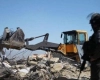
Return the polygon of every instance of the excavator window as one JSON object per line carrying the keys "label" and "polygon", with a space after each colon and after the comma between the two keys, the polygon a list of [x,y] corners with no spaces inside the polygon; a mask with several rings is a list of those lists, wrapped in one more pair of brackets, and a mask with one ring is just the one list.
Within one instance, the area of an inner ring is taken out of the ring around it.
{"label": "excavator window", "polygon": [[64,35],[63,40],[64,44],[76,44],[83,45],[83,44],[87,39],[87,33],[82,31],[76,31],[75,30],[71,31],[63,32]]}
{"label": "excavator window", "polygon": [[77,42],[77,35],[74,33],[68,33],[64,34],[64,44],[77,44],[78,40]]}
{"label": "excavator window", "polygon": [[83,44],[86,40],[85,33],[79,33],[79,44],[82,45],[83,45]]}

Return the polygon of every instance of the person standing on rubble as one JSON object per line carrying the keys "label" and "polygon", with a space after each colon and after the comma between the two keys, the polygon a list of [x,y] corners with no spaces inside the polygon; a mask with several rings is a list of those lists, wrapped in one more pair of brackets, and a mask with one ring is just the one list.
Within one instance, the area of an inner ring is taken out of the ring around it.
{"label": "person standing on rubble", "polygon": [[82,59],[90,62],[91,66],[90,64],[91,72],[91,80],[100,80],[100,13],[96,13],[92,14],[92,15],[90,19],[90,23],[93,30],[93,33],[89,40],[90,41],[86,41],[83,46],[83,50],[84,54],[83,53]]}

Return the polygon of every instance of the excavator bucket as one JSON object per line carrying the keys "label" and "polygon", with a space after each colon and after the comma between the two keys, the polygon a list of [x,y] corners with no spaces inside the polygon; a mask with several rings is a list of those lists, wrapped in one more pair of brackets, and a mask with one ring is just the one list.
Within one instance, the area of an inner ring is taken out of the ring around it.
{"label": "excavator bucket", "polygon": [[14,32],[12,34],[10,31],[9,35],[10,35],[8,40],[5,40],[1,39],[0,42],[1,45],[0,46],[4,47],[8,49],[10,48],[13,49],[18,49],[19,50],[23,48],[25,44],[24,37],[25,36],[23,30],[19,28]]}

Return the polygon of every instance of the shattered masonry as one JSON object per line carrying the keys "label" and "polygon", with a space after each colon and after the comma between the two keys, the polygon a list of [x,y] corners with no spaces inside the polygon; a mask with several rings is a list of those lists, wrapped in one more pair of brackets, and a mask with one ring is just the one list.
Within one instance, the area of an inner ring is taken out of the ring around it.
{"label": "shattered masonry", "polygon": [[[4,61],[3,63],[0,63],[0,80],[14,80],[12,79],[19,80],[59,80],[63,79],[70,80],[78,80],[77,77],[78,79],[79,71],[79,67],[77,63],[76,62],[76,65],[74,61],[70,61],[66,58],[63,58],[62,60],[56,57],[52,57],[54,56],[50,57],[50,55],[48,58],[48,54],[45,54],[39,55],[34,54],[30,56],[25,60],[23,59],[15,61],[9,60],[9,59]],[[90,69],[88,68],[86,68],[82,73],[80,77],[80,80],[82,80],[83,77],[85,80],[89,80],[90,76]],[[75,64],[72,64],[73,63]]]}

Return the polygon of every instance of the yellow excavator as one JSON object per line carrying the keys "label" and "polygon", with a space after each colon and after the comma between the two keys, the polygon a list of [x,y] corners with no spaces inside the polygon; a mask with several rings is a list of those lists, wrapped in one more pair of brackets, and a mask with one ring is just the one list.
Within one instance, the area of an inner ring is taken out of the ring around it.
{"label": "yellow excavator", "polygon": [[[48,40],[49,33],[48,35],[48,33],[44,35],[36,37],[31,38],[27,38],[25,41],[28,43],[28,41],[35,39],[40,37],[45,36],[43,41],[34,45],[30,45],[28,44],[24,47],[27,49],[32,50],[37,50],[41,49],[39,50],[51,51],[53,53],[54,51],[54,54],[53,55],[57,57],[58,56],[59,57],[62,55],[58,55],[61,54],[62,54],[67,57],[75,60],[80,62],[81,60],[81,58],[83,54],[82,46],[84,42],[88,40],[88,36],[86,31],[80,30],[70,30],[72,31],[68,31],[62,32],[61,37],[64,36],[63,39],[63,44],[59,44],[46,41]],[[58,52],[59,54],[57,54]]]}
{"label": "yellow excavator", "polygon": [[[3,54],[4,53],[3,49],[4,47],[8,49],[10,48],[13,49],[17,49],[19,50],[23,48],[34,51],[35,50],[42,50],[49,51],[57,53],[62,54],[67,57],[68,57],[77,61],[81,61],[81,58],[83,54],[82,46],[84,42],[88,40],[88,36],[86,31],[80,30],[74,30],[62,32],[61,37],[62,38],[63,36],[63,43],[61,44],[54,43],[52,42],[48,42],[48,40],[49,34],[47,33],[43,35],[35,37],[28,38],[24,39],[24,33],[22,29],[18,28],[14,33],[10,33],[11,37],[10,35],[9,38],[7,41],[3,39],[4,36],[0,38],[0,50]],[[33,45],[29,44],[29,41],[33,40],[40,37],[43,37],[44,35],[44,37],[43,41]],[[7,34],[6,31],[5,33]]]}
{"label": "yellow excavator", "polygon": [[68,31],[62,32],[61,37],[63,36],[63,44],[60,44],[58,48],[58,50],[62,52],[62,54],[63,54],[68,57],[74,59],[78,61],[80,61],[80,59],[83,54],[82,46],[84,42],[88,40],[88,35],[86,31],[80,30],[70,30],[72,31]]}

